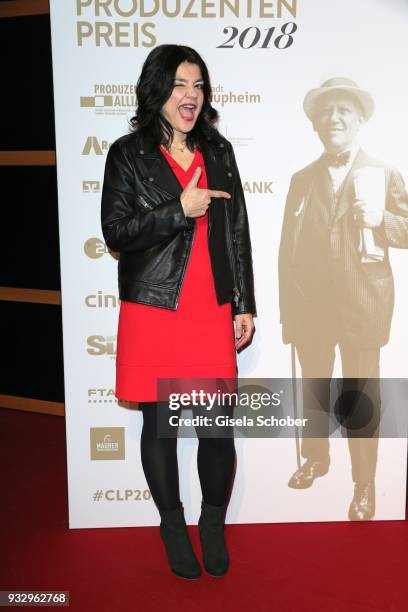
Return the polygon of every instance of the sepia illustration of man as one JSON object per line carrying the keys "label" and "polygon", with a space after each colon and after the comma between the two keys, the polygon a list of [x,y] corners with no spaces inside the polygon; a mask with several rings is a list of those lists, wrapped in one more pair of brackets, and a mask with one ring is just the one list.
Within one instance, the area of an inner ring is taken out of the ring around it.
{"label": "sepia illustration of man", "polygon": [[408,195],[402,178],[398,171],[368,156],[358,145],[359,130],[374,112],[374,102],[370,93],[359,88],[355,82],[346,78],[332,78],[307,94],[304,101],[304,109],[324,147],[321,157],[293,175],[286,203],[279,255],[280,307],[283,341],[295,345],[302,371],[303,409],[308,422],[302,436],[301,453],[305,461],[290,478],[288,485],[298,490],[310,487],[316,478],[329,471],[330,387],[337,344],[341,355],[343,379],[342,396],[346,413],[367,416],[363,435],[359,426],[348,427],[347,434],[355,488],[348,515],[350,520],[370,520],[375,515],[375,486],[380,408],[380,348],[388,343],[394,304],[394,286],[387,248],[408,248]]}

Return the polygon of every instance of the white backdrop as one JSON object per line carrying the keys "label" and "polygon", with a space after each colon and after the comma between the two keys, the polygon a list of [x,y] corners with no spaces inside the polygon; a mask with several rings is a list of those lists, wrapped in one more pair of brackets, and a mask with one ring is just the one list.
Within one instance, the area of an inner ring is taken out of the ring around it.
{"label": "white backdrop", "polygon": [[[304,0],[280,2],[221,0],[114,0],[102,3],[95,0],[51,0],[51,17],[56,123],[61,259],[70,528],[158,524],[159,517],[148,490],[139,459],[140,413],[118,406],[113,394],[118,306],[117,293],[117,262],[107,253],[100,227],[100,197],[106,153],[111,142],[128,131],[128,120],[134,112],[134,87],[142,64],[153,45],[165,43],[187,44],[197,49],[208,64],[212,81],[215,106],[221,114],[220,130],[233,143],[246,193],[251,227],[258,311],[257,330],[253,345],[238,357],[240,377],[290,377],[290,349],[282,344],[278,310],[277,259],[283,209],[291,175],[321,154],[321,146],[301,107],[305,92],[333,76],[347,76],[373,93],[377,110],[363,131],[362,144],[367,152],[396,166],[407,176],[406,144],[408,140],[408,84],[400,71],[408,54],[408,6],[404,0]],[[332,440],[332,465],[329,474],[305,492],[288,489],[287,481],[296,467],[295,440],[241,440],[236,440],[238,467],[226,521],[235,523],[288,521],[345,520],[353,489],[346,441]],[[377,480],[377,519],[401,519],[405,512],[406,440],[380,440]],[[382,376],[407,377],[408,327],[403,315],[408,310],[407,251],[392,252],[397,297],[391,339],[381,355]],[[179,440],[181,490],[188,522],[196,522],[201,498],[195,460],[196,440]],[[285,32],[293,31],[293,44],[284,49],[289,37],[279,38],[282,26]],[[232,27],[237,29],[230,48],[221,48],[233,33]]]}

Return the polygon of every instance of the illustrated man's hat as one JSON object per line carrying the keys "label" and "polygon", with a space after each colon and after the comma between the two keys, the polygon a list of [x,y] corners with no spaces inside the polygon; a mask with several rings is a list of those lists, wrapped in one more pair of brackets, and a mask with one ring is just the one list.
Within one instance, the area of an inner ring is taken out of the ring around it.
{"label": "illustrated man's hat", "polygon": [[303,105],[304,110],[309,119],[313,121],[316,105],[319,99],[322,96],[330,92],[346,93],[357,98],[361,105],[364,113],[365,119],[368,120],[372,115],[374,111],[374,101],[370,93],[359,88],[357,84],[349,78],[337,77],[328,80],[323,83],[320,88],[313,89],[306,94]]}

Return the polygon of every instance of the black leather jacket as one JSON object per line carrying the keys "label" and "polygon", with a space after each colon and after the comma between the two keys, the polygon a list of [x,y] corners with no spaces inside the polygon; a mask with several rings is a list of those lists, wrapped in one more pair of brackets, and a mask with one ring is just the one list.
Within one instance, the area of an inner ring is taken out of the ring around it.
{"label": "black leather jacket", "polygon": [[[108,247],[120,253],[118,268],[119,296],[121,300],[132,301],[170,309],[176,309],[192,245],[196,223],[194,219],[185,217],[180,200],[182,188],[160,150],[142,142],[139,134],[135,132],[117,139],[109,149],[106,162],[102,198],[101,216],[103,236]],[[219,304],[232,302],[232,314],[256,312],[254,293],[251,248],[247,214],[242,187],[232,147],[228,141],[217,135],[217,139],[209,142],[202,150],[209,188],[226,191],[232,195],[231,199],[213,199],[208,209],[208,243],[217,299]]]}

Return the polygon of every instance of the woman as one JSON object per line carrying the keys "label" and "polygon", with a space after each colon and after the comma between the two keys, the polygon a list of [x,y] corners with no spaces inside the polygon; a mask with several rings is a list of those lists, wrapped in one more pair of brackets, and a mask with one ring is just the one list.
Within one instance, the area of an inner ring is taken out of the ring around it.
{"label": "woman", "polygon": [[[212,120],[218,115],[210,103],[211,88],[207,68],[199,54],[187,46],[163,45],[154,49],[146,59],[136,88],[137,112],[131,122],[134,130],[112,144],[107,157],[102,199],[102,228],[107,247],[120,253],[118,270],[120,306],[117,352],[116,397],[138,402],[143,414],[141,445],[142,464],[151,493],[161,515],[160,531],[173,573],[188,578],[199,578],[201,570],[189,539],[179,494],[177,455],[177,436],[159,437],[157,430],[159,412],[164,409],[157,402],[157,378],[236,378],[236,353],[250,343],[254,329],[252,316],[255,312],[250,238],[244,197],[232,147],[216,130]],[[225,511],[235,460],[234,437],[199,437],[197,463],[203,498],[199,527],[205,568],[209,574],[220,576],[226,573],[229,562],[223,534]]]}

